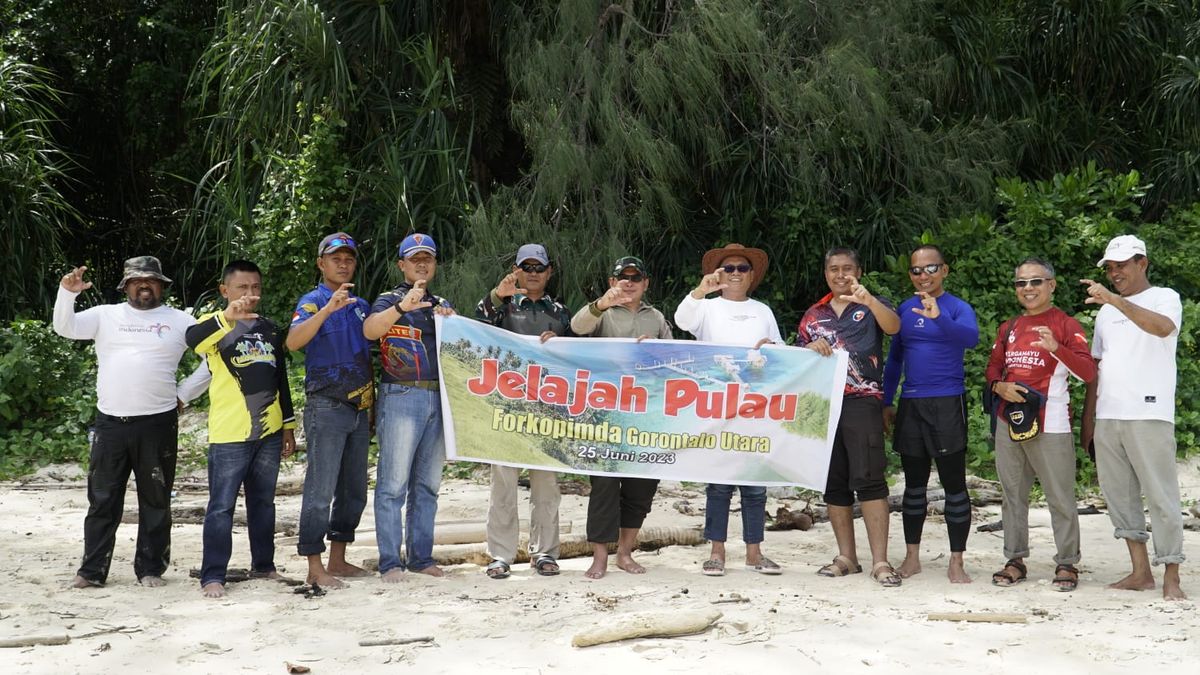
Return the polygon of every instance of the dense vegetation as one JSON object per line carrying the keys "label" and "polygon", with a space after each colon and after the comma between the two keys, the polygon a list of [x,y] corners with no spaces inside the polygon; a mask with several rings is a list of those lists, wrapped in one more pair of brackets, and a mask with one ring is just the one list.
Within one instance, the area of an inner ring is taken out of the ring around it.
{"label": "dense vegetation", "polygon": [[[954,270],[948,285],[978,309],[986,342],[970,356],[970,375],[978,379],[995,326],[1017,309],[1006,279],[1015,262],[1030,252],[1048,256],[1069,281],[1090,273],[1107,237],[1116,232],[1140,232],[1151,244],[1152,280],[1197,298],[1200,181],[1200,12],[1194,2],[1155,0],[826,0],[417,2],[398,0],[0,0],[0,252],[11,265],[0,309],[0,472],[11,473],[36,461],[79,455],[87,411],[89,352],[54,338],[45,326],[56,280],[71,265],[87,264],[99,282],[84,302],[111,302],[121,259],[135,253],[157,254],[177,281],[171,292],[183,307],[209,303],[218,269],[232,257],[251,257],[266,269],[269,315],[286,320],[295,297],[314,283],[313,247],[323,233],[345,228],[365,243],[358,292],[370,298],[393,282],[395,246],[408,231],[432,232],[442,247],[438,292],[467,308],[493,284],[521,242],[543,241],[556,261],[558,292],[574,307],[599,292],[607,262],[625,252],[645,256],[654,266],[653,297],[668,311],[696,280],[701,252],[729,240],[763,247],[772,254],[771,272],[759,290],[787,331],[823,289],[819,255],[833,243],[856,246],[874,271],[871,283],[897,297],[908,292],[902,257],[919,240],[944,245]],[[1180,452],[1200,449],[1197,306],[1188,303],[1180,346]],[[1091,322],[1077,287],[1063,282],[1058,303]],[[978,435],[972,447],[976,471],[989,471],[987,443]]]}

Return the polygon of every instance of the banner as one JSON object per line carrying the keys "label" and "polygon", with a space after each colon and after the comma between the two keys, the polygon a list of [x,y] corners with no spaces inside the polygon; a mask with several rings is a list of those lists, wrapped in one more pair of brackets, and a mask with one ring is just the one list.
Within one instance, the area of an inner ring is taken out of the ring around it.
{"label": "banner", "polygon": [[601,338],[554,338],[541,345],[537,337],[523,336],[463,317],[439,317],[437,330],[443,419],[448,458],[573,473],[751,485],[797,485],[824,491],[846,375],[847,355],[840,350],[825,358],[808,349],[769,345],[759,350],[692,341]]}

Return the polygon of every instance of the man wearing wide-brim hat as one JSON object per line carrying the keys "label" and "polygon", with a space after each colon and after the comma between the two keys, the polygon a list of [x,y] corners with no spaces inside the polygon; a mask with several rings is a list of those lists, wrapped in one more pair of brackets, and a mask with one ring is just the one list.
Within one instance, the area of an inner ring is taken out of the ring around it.
{"label": "man wearing wide-brim hat", "polygon": [[[781,344],[783,340],[772,310],[765,304],[749,297],[768,270],[769,259],[765,251],[732,243],[707,251],[702,259],[703,277],[697,287],[682,300],[674,315],[676,325],[692,333],[698,340],[757,349],[767,343]],[[746,545],[746,568],[764,574],[779,574],[782,568],[761,554],[761,544],[764,539],[766,488],[761,486],[740,486],[742,504],[743,538]],[[725,569],[725,548],[731,499],[736,486],[711,484],[706,489],[705,538],[711,542],[710,559],[703,564],[703,574],[710,576],[723,576]],[[707,298],[712,293],[718,293],[717,297]]]}
{"label": "man wearing wide-brim hat", "polygon": [[84,280],[85,267],[78,267],[62,277],[54,309],[54,330],[69,339],[94,340],[98,364],[97,381],[97,409],[89,460],[88,500],[89,508],[84,525],[84,557],[72,584],[76,589],[106,584],[118,526],[122,518],[125,489],[131,470],[136,477],[139,507],[134,572],[143,586],[160,586],[169,561],[171,518],[169,501],[177,464],[177,409],[206,390],[211,375],[203,365],[185,381],[177,384],[175,377],[180,358],[187,349],[184,333],[197,322],[190,314],[162,305],[164,285],[172,281],[163,274],[159,260],[149,255],[127,259],[118,289],[126,294],[127,303],[99,305],[77,313],[73,310],[76,297],[93,284]]}

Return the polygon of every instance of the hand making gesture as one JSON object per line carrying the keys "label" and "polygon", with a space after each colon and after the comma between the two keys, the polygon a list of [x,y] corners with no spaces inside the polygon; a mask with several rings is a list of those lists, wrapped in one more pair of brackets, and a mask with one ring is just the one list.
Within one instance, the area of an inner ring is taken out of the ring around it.
{"label": "hand making gesture", "polygon": [[851,283],[849,295],[841,295],[838,299],[845,302],[852,302],[863,305],[868,305],[874,296],[862,285],[856,280]]}
{"label": "hand making gesture", "polygon": [[231,323],[242,320],[250,320],[257,319],[259,315],[251,311],[259,300],[259,296],[248,295],[229,302],[223,313],[226,320]]}
{"label": "hand making gesture", "polygon": [[355,299],[349,291],[354,287],[354,283],[342,283],[338,290],[334,292],[331,298],[324,307],[330,313],[335,312],[354,303]]}
{"label": "hand making gesture", "polygon": [[605,310],[617,305],[625,305],[630,304],[632,297],[626,295],[620,285],[612,287],[596,301],[596,307],[600,310]]}
{"label": "hand making gesture", "polygon": [[63,276],[61,282],[61,287],[64,289],[74,293],[79,293],[92,287],[92,282],[83,280],[84,271],[88,270],[86,266],[81,266],[74,269],[69,273]]}
{"label": "hand making gesture", "polygon": [[403,314],[423,308],[431,307],[433,303],[424,300],[426,280],[420,279],[414,283],[412,288],[407,292],[400,302],[395,305],[400,313]]}
{"label": "hand making gesture", "polygon": [[1058,349],[1059,345],[1052,332],[1047,326],[1038,326],[1031,329],[1039,335],[1039,339],[1030,344],[1034,347],[1042,348],[1052,353]]}
{"label": "hand making gesture", "polygon": [[928,293],[924,292],[915,293],[920,299],[922,307],[912,307],[912,311],[928,319],[937,319],[940,315],[940,310],[936,298]]}
{"label": "hand making gesture", "polygon": [[718,270],[704,276],[697,287],[692,292],[692,296],[701,299],[710,294],[716,292],[726,289],[728,286],[723,280],[723,270],[717,269]]}
{"label": "hand making gesture", "polygon": [[1085,300],[1085,304],[1108,304],[1116,301],[1120,297],[1108,289],[1102,284],[1090,279],[1081,279],[1080,283],[1087,286],[1086,292],[1088,296]]}
{"label": "hand making gesture", "polygon": [[497,297],[503,299],[511,297],[517,294],[525,294],[526,290],[518,286],[518,281],[515,273],[508,273],[501,281],[493,291]]}

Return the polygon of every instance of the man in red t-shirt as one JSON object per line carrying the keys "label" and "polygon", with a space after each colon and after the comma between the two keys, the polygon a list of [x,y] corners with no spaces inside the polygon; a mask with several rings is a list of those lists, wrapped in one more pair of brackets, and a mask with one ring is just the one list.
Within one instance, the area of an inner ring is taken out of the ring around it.
{"label": "man in red t-shirt", "polygon": [[[1029,554],[1028,529],[1029,493],[1036,475],[1042,486],[1050,512],[1056,547],[1054,589],[1069,592],[1077,587],[1080,536],[1074,489],[1075,475],[1075,453],[1069,409],[1068,374],[1090,383],[1098,372],[1082,328],[1076,320],[1052,305],[1056,285],[1054,268],[1042,259],[1028,258],[1015,269],[1014,287],[1023,313],[1001,324],[991,352],[986,375],[992,392],[1000,399],[996,409],[995,460],[1003,491],[1002,514],[1006,565],[992,576],[993,585],[1012,586],[1028,577],[1024,560]],[[1033,419],[1034,410],[1020,411],[1021,404],[1038,397],[1044,402]]]}

